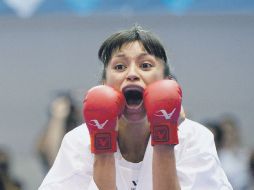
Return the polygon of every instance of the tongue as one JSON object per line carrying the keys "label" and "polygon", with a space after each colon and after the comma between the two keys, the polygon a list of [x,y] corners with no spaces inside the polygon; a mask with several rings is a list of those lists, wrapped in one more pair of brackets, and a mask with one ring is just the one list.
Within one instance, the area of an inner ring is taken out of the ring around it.
{"label": "tongue", "polygon": [[129,109],[136,110],[141,109],[142,105],[143,105],[143,101],[141,100],[136,101],[138,100],[131,100],[133,101],[128,101],[126,105],[126,108]]}

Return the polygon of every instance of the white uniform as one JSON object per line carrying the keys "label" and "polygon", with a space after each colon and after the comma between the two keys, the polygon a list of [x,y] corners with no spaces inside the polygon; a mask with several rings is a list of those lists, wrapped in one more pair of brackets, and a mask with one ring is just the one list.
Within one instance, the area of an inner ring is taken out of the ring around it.
{"label": "white uniform", "polygon": [[[188,119],[186,119],[180,124],[178,133],[179,139],[179,144],[175,146],[176,168],[179,181],[182,190],[233,190],[220,164],[217,154],[212,133],[202,125]],[[47,175],[38,190],[98,190],[93,180],[93,154],[90,153],[90,138],[88,130],[85,124],[83,124],[65,135],[59,152],[53,166]],[[149,141],[143,161],[137,164],[126,161],[121,155],[119,150],[115,153],[116,167],[116,181],[118,189],[123,190],[152,190],[152,155],[153,149]]]}

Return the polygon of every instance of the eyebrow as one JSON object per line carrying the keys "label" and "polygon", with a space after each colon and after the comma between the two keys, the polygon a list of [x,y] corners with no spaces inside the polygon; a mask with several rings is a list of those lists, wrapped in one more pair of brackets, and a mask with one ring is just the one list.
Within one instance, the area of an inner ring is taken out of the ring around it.
{"label": "eyebrow", "polygon": [[[113,56],[116,57],[122,58],[120,57],[126,57],[126,55],[124,53],[120,52],[121,53],[117,53],[117,54]],[[141,58],[139,57],[149,56],[150,54],[146,52],[142,52],[144,53],[141,53],[136,57]]]}

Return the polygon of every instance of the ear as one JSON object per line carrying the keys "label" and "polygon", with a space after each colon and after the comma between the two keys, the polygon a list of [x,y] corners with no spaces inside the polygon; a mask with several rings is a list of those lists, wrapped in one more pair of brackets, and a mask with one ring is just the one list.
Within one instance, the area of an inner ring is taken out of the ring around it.
{"label": "ear", "polygon": [[168,75],[167,77],[166,75],[164,79],[174,80],[173,76],[172,75]]}
{"label": "ear", "polygon": [[177,79],[176,76],[175,76],[171,74],[165,78],[168,78],[166,79],[175,80],[177,83]]}
{"label": "ear", "polygon": [[174,78],[170,75],[169,75],[164,78],[169,79],[170,79],[170,80]]}

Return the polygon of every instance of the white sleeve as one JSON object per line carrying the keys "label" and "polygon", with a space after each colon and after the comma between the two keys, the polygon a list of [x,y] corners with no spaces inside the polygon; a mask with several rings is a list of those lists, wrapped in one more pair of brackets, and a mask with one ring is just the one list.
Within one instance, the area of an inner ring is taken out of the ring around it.
{"label": "white sleeve", "polygon": [[89,185],[88,190],[99,190],[94,181],[93,178],[92,179]]}
{"label": "white sleeve", "polygon": [[[182,156],[177,162],[177,172],[181,187],[182,190],[204,190],[202,189],[211,190],[232,190],[232,187],[229,182],[222,168],[219,160],[217,154],[214,141],[213,134],[204,127],[200,125],[201,126],[195,126],[191,133],[186,133],[183,138],[188,139],[183,143],[181,148],[182,152],[181,151]],[[189,126],[182,126],[185,127],[191,127]]]}
{"label": "white sleeve", "polygon": [[80,126],[65,135],[58,153],[54,163],[52,167],[43,181],[38,190],[81,190],[85,189],[90,190],[98,190],[98,189],[93,181],[92,174],[93,157],[90,151],[89,147],[89,143],[86,144],[87,138],[89,142],[89,135],[85,133],[86,128]]}

